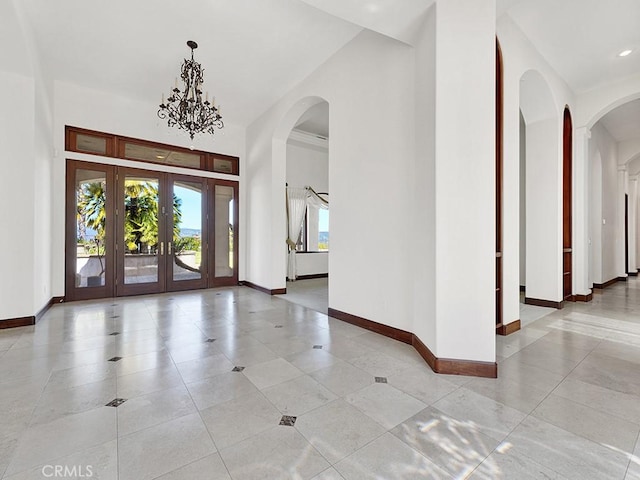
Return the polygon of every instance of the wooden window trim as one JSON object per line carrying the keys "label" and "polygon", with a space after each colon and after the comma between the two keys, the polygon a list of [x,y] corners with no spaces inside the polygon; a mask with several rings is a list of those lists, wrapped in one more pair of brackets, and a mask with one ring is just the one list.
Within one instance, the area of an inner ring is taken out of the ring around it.
{"label": "wooden window trim", "polygon": [[[72,126],[65,126],[65,150],[91,155],[103,156],[124,159],[144,164],[161,165],[202,171],[206,171],[230,175],[239,176],[239,157],[198,150],[192,150],[188,148],[140,139],[91,130]],[[181,165],[169,164],[165,162],[157,162],[150,160],[143,160],[125,157],[125,144],[130,143],[145,147],[162,149],[195,155],[200,155],[200,166],[196,167],[185,165]],[[77,138],[78,134],[102,138],[106,140],[106,154],[102,154],[84,151],[77,148]],[[232,162],[232,172],[225,172],[214,169],[214,163],[215,159],[227,160]]]}
{"label": "wooden window trim", "polygon": [[102,156],[115,157],[115,136],[100,132],[79,128],[66,126],[65,131],[65,149],[68,151],[72,151],[85,154],[94,155],[101,155],[98,153],[85,151],[77,148],[77,135],[84,135],[101,138],[106,140],[106,153]]}
{"label": "wooden window trim", "polygon": [[[115,136],[117,158],[125,159],[137,162],[184,168],[195,170],[206,170],[206,160],[207,152],[203,152],[182,147],[178,147],[165,144],[132,138],[131,137]],[[194,155],[199,155],[200,159],[200,167],[195,167],[187,165],[181,165],[171,164],[164,162],[149,160],[142,160],[126,156],[125,149],[127,144],[133,144],[143,147],[164,149],[172,151]]]}

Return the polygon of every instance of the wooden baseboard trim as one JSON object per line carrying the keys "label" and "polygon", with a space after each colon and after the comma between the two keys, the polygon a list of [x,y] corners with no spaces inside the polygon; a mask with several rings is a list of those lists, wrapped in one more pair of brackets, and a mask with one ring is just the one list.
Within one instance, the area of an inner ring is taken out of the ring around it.
{"label": "wooden baseboard trim", "polygon": [[27,316],[25,317],[19,317],[0,320],[0,329],[4,329],[21,327],[35,325],[36,321],[35,316]]}
{"label": "wooden baseboard trim", "polygon": [[437,358],[431,351],[416,335],[412,335],[412,345],[423,358],[433,371],[440,374],[459,375],[471,376],[489,378],[497,378],[497,362],[479,362],[475,361]]}
{"label": "wooden baseboard trim", "polygon": [[499,325],[496,329],[496,333],[503,336],[509,335],[521,329],[521,322],[519,319],[507,324],[503,324]]}
{"label": "wooden baseboard trim", "polygon": [[51,306],[55,304],[64,302],[64,297],[52,297],[35,315],[29,316],[5,319],[0,321],[0,329],[16,328],[19,327],[35,325],[44,315],[48,311]]}
{"label": "wooden baseboard trim", "polygon": [[297,278],[297,280],[320,279],[318,278],[328,278],[329,273],[322,273],[318,274],[300,275]]}
{"label": "wooden baseboard trim", "polygon": [[525,297],[525,304],[550,308],[561,309],[564,307],[564,301],[552,301],[540,299]]}
{"label": "wooden baseboard trim", "polygon": [[617,281],[622,282],[627,282],[628,280],[628,276],[623,277],[621,276],[619,277],[617,277]]}
{"label": "wooden baseboard trim", "polygon": [[593,297],[593,292],[587,295],[583,295],[581,294],[575,295],[575,301],[578,302],[588,302],[592,301]]}
{"label": "wooden baseboard trim", "polygon": [[264,287],[260,286],[248,281],[240,281],[239,284],[240,285],[246,286],[250,288],[255,289],[263,293],[270,295],[277,295],[286,294],[286,288],[274,289],[268,289]]}
{"label": "wooden baseboard trim", "polygon": [[638,271],[634,271],[632,272],[628,272],[628,275],[633,277],[638,276]]}
{"label": "wooden baseboard trim", "polygon": [[609,281],[602,283],[595,283],[593,284],[593,288],[599,289],[603,289],[613,285],[618,282],[620,277],[616,277],[614,278],[609,280]]}
{"label": "wooden baseboard trim", "polygon": [[397,340],[407,344],[412,344],[412,338],[413,334],[409,332],[373,321],[331,308],[328,308],[328,316],[338,319],[343,321]]}
{"label": "wooden baseboard trim", "polygon": [[57,296],[51,298],[44,307],[43,307],[35,314],[35,318],[36,324],[44,315],[53,305],[58,303],[62,303],[66,300],[64,296]]}
{"label": "wooden baseboard trim", "polygon": [[497,364],[494,362],[479,362],[466,360],[446,359],[437,358],[425,344],[414,334],[410,332],[373,321],[354,315],[331,308],[328,308],[328,315],[332,317],[402,342],[412,345],[434,372],[442,374],[475,376],[480,377],[497,378]]}

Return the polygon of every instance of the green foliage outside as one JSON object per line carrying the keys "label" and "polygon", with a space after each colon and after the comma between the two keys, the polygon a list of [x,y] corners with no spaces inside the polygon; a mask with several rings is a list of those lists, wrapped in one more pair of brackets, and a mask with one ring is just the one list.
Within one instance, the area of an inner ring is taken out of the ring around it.
{"label": "green foliage outside", "polygon": [[[128,181],[125,184],[124,213],[125,211],[124,238],[125,244],[129,253],[155,253],[158,243],[158,188],[156,184],[150,182]],[[106,217],[106,205],[105,182],[83,183],[77,193],[77,207],[78,227],[80,235],[78,243],[85,246],[85,250],[90,254],[104,255],[104,248]],[[173,200],[173,240],[176,253],[188,250],[200,251],[200,237],[180,237],[180,224],[182,220],[181,201],[175,194]],[[86,227],[96,231],[94,240],[90,241],[86,239]]]}

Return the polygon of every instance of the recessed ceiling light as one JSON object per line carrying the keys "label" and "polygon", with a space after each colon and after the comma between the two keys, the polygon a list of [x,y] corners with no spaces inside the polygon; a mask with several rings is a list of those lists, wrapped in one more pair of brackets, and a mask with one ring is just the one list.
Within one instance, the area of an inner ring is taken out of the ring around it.
{"label": "recessed ceiling light", "polygon": [[632,51],[631,49],[627,49],[622,51],[616,56],[621,57],[625,57],[632,53]]}
{"label": "recessed ceiling light", "polygon": [[166,158],[164,156],[160,155],[156,155],[157,160],[158,159],[161,159]]}

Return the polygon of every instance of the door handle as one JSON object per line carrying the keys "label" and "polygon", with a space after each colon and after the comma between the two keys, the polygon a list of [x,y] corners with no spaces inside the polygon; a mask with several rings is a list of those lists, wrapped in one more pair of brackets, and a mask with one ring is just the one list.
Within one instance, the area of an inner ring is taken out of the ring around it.
{"label": "door handle", "polygon": [[171,255],[172,253],[172,243],[170,242],[167,243],[168,251],[168,255]]}
{"label": "door handle", "polygon": [[160,242],[160,254],[161,256],[164,255],[164,242]]}

